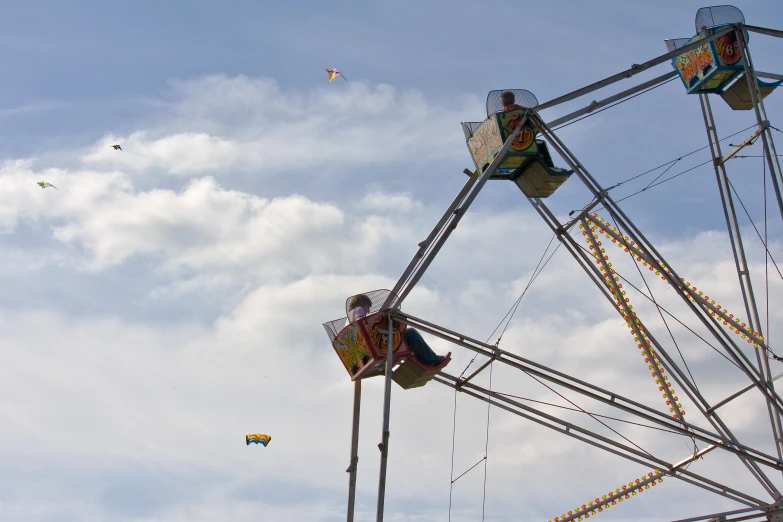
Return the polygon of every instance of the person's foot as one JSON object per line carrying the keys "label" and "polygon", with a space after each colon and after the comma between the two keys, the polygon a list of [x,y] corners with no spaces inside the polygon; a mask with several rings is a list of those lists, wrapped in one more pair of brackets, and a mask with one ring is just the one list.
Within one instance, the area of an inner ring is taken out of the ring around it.
{"label": "person's foot", "polygon": [[436,361],[433,365],[433,366],[437,366],[438,365],[448,358],[451,354],[451,352],[450,352],[445,356],[436,356]]}

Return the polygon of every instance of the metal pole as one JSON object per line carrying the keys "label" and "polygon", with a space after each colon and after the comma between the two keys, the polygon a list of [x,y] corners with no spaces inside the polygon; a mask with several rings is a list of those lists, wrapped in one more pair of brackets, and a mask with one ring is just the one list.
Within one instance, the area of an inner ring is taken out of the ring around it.
{"label": "metal pole", "polygon": [[666,468],[666,474],[749,506],[765,506],[769,504],[749,495],[682,468],[672,469],[672,465],[654,456],[580,427],[576,425],[522,404],[514,400],[472,384],[461,386],[440,377],[436,376],[433,381],[443,384],[504,410],[563,434],[645,466],[660,469]]}
{"label": "metal pole", "polygon": [[634,65],[629,69],[557,98],[541,104],[535,107],[535,110],[539,112],[545,109],[561,104],[579,97],[640,73],[705,44],[731,32],[734,28],[726,28],[709,35],[704,38],[686,45],[639,65]]}
{"label": "metal pole", "polygon": [[[762,131],[761,135],[763,147],[766,155],[781,214],[783,217],[783,199],[781,199],[781,191],[778,181],[783,181],[783,175],[777,155],[762,99],[760,94],[751,56],[745,37],[745,33],[741,25],[734,31],[740,44],[744,62],[745,71],[749,84],[749,88],[758,125]],[[783,426],[780,415],[777,410],[773,410],[768,399],[768,406],[775,436],[775,440],[779,455],[783,455]],[[769,363],[769,356],[765,346],[760,345],[761,354],[759,356],[760,369],[765,378],[770,391],[774,394],[773,376]]]}
{"label": "metal pole", "polygon": [[[755,298],[741,234],[731,193],[731,189],[725,167],[725,161],[722,156],[716,125],[707,94],[700,94],[699,96],[710,148],[713,158],[713,162],[733,253],[742,296],[751,329],[763,335],[762,329]],[[781,438],[781,430],[780,417],[773,404],[772,398],[765,395],[766,403],[774,441],[779,458],[783,459],[783,448]],[[761,374],[765,376],[765,368],[761,350],[754,350]],[[763,133],[765,129],[759,129]]]}
{"label": "metal pole", "polygon": [[423,257],[424,257],[433,241],[443,229],[447,221],[453,214],[456,209],[462,202],[477,180],[479,176],[471,176],[465,184],[441,218],[426,239],[419,244],[419,249],[380,308],[382,310],[390,307],[400,289],[406,284],[410,275],[417,267]]}
{"label": "metal pole", "polygon": [[361,380],[356,380],[354,386],[354,399],[351,456],[350,466],[347,471],[350,473],[349,480],[349,491],[347,517],[347,522],[353,522],[354,518],[355,495],[357,478],[358,458],[358,444],[360,421],[361,385]]}
{"label": "metal pole", "polygon": [[[676,277],[676,272],[664,270],[660,264],[664,259],[605,191],[566,146],[536,114],[532,112],[531,119],[539,128],[542,136],[565,160],[596,198],[603,198],[605,206],[617,223],[617,227],[625,228],[627,234],[637,243],[656,257],[654,266],[672,283],[672,287],[680,293],[686,303],[725,347],[744,371],[757,385],[765,395],[769,395],[768,390],[753,375],[753,371],[762,375],[747,359],[744,354],[724,332],[714,329],[714,324],[709,324],[708,318],[714,323],[715,319],[710,316],[705,316],[703,311],[694,305],[689,298],[690,292]],[[737,439],[714,411],[709,411],[709,405],[695,386],[649,332],[647,339],[651,341],[659,353],[668,364],[674,381],[680,385],[699,410],[715,428],[737,443]],[[767,491],[777,500],[781,498],[781,494],[755,463],[739,457]],[[595,280],[597,286],[604,287],[604,280]],[[540,206],[545,207],[542,202],[537,202]],[[735,351],[730,350],[729,345],[734,347]],[[724,343],[723,336],[728,342]]]}
{"label": "metal pole", "polygon": [[760,27],[756,26],[746,25],[744,27],[749,31],[767,35],[779,38],[783,38],[783,31],[767,28]]}
{"label": "metal pole", "polygon": [[763,72],[759,71],[755,71],[756,76],[761,78],[765,78],[775,80],[783,80],[783,75],[772,73]]}
{"label": "metal pole", "polygon": [[637,86],[612,96],[600,101],[595,101],[586,107],[546,123],[551,127],[555,127],[559,125],[572,120],[582,115],[587,114],[597,109],[605,106],[611,103],[625,99],[638,92],[658,85],[670,79],[678,76],[677,71],[671,71]]}
{"label": "metal pole", "polygon": [[740,45],[742,54],[744,61],[745,75],[748,82],[750,95],[753,103],[753,107],[759,127],[762,131],[761,137],[764,151],[766,155],[770,170],[770,174],[781,214],[783,218],[783,197],[780,186],[783,182],[780,167],[771,133],[769,129],[769,123],[766,119],[766,113],[759,90],[756,75],[752,64],[752,60],[745,36],[743,27],[740,23],[735,30],[736,38]]}
{"label": "metal pole", "polygon": [[[737,442],[733,443],[729,437],[718,435],[696,425],[683,421],[681,426],[678,420],[662,412],[636,402],[613,392],[606,390],[574,377],[534,362],[517,355],[479,341],[416,317],[398,312],[395,315],[396,320],[447,341],[498,361],[532,376],[538,377],[610,406],[634,415],[642,419],[653,422],[676,433],[700,440],[736,454],[745,456],[764,465],[770,466],[779,471],[783,471],[783,462],[760,451]],[[468,381],[440,372],[439,377],[452,380],[458,386],[465,386]]]}
{"label": "metal pole", "polygon": [[[697,522],[701,521],[710,522],[710,520],[726,520],[725,517],[731,515],[747,513],[759,511],[765,508],[746,508],[742,509],[722,512],[720,513],[715,513],[707,515],[685,519],[681,519],[673,522]],[[765,516],[764,514],[760,514],[757,516]]]}
{"label": "metal pole", "polygon": [[[697,294],[684,285],[674,269],[666,263],[664,258],[652,245],[612,199],[568,149],[565,145],[546,125],[541,119],[537,117],[533,120],[541,128],[541,134],[550,144],[565,160],[596,198],[603,198],[605,207],[619,226],[624,227],[633,240],[640,245],[645,245],[645,249],[654,257],[650,262],[671,283],[673,288],[679,293],[686,303],[726,350],[734,359],[751,380],[763,379],[763,373],[753,366],[733,338],[726,333],[722,328],[718,328],[718,323],[714,317],[704,314],[702,310],[691,302],[691,298],[698,299]],[[558,221],[551,215],[550,218],[554,224],[550,224],[556,233],[560,228]],[[766,393],[764,386],[757,382],[762,392]],[[775,395],[775,399],[783,405],[783,400]],[[539,201],[533,204],[544,207],[543,203]],[[668,267],[664,269],[661,263],[665,263]],[[603,286],[603,282],[599,280],[599,286]]]}
{"label": "metal pole", "polygon": [[461,207],[455,210],[452,214],[453,218],[446,226],[445,230],[430,252],[421,263],[416,272],[412,274],[408,283],[403,288],[394,304],[395,309],[399,309],[403,301],[418,282],[444,244],[458,224],[489,178],[493,175],[504,159],[513,142],[522,130],[529,119],[529,111],[521,120],[518,126],[508,138],[491,163],[483,173],[476,183],[475,187],[467,196]]}
{"label": "metal pole", "polygon": [[[750,384],[741,390],[721,401],[713,405],[710,409],[714,410],[724,405],[748,391],[756,387],[754,384]],[[772,380],[774,381],[779,379],[779,378],[783,377],[783,373],[776,375]]]}
{"label": "metal pole", "polygon": [[388,337],[386,363],[384,405],[383,422],[382,441],[379,447],[381,454],[381,459],[378,498],[377,513],[377,522],[383,522],[387,464],[389,435],[390,413],[390,407],[393,358],[393,324],[392,314],[388,315],[388,324],[387,339]]}
{"label": "metal pole", "polygon": [[741,233],[736,214],[731,193],[731,189],[722,156],[716,125],[709,100],[706,94],[700,94],[699,98],[701,106],[710,149],[713,159],[713,165],[715,171],[732,249],[747,317],[752,329],[763,334],[757,309],[742,239]]}

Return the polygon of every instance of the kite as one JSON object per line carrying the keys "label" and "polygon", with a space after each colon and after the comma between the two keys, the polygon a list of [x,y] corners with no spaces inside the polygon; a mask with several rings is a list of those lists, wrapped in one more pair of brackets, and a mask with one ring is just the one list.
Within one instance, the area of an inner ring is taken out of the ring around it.
{"label": "kite", "polygon": [[258,444],[262,444],[265,448],[271,440],[271,437],[267,435],[258,433],[260,434],[250,434],[246,435],[246,445],[248,445],[252,442]]}
{"label": "kite", "polygon": [[51,187],[57,189],[55,186],[45,181],[40,181],[36,183],[39,185],[40,185],[42,189],[45,189],[47,187]]}
{"label": "kite", "polygon": [[112,145],[112,146],[114,150],[118,150],[122,151],[122,149],[120,145],[118,144],[114,144],[116,145]]}
{"label": "kite", "polygon": [[329,77],[329,82],[330,82],[339,75],[339,76],[344,77],[343,78],[346,82],[347,80],[341,72],[336,69],[332,68],[328,68],[324,70],[328,73]]}

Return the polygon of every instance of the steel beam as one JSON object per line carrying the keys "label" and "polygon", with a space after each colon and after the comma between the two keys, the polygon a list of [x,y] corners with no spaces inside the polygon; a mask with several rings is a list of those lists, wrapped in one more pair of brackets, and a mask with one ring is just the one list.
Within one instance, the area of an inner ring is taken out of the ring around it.
{"label": "steel beam", "polygon": [[591,113],[595,110],[624,99],[646,89],[660,84],[679,75],[676,71],[671,71],[634,87],[600,101],[595,101],[586,107],[546,123],[551,127],[555,127],[585,114]]}
{"label": "steel beam", "polygon": [[460,384],[469,382],[476,376],[489,366],[495,360],[494,356],[488,360],[466,378],[460,380]]}
{"label": "steel beam", "polygon": [[[763,130],[761,137],[773,184],[775,188],[781,213],[783,217],[783,202],[780,185],[783,185],[783,175],[777,154],[772,133],[769,127],[765,108],[758,84],[751,54],[748,45],[743,27],[741,25],[736,28],[735,34],[740,45],[741,53],[744,58],[744,66],[755,113],[759,128]],[[760,368],[765,377],[770,390],[774,393],[774,387],[772,373],[769,363],[769,358],[766,347],[762,346],[759,356]],[[783,449],[783,424],[779,412],[770,410],[770,418],[775,432],[776,442],[780,453]],[[782,31],[774,31],[773,37],[783,35]],[[756,27],[755,29],[764,29]]]}
{"label": "steel beam", "polygon": [[756,71],[756,75],[757,77],[770,79],[777,80],[783,80],[783,75],[771,73]]}
{"label": "steel beam", "polygon": [[[709,312],[722,320],[733,324],[733,328],[745,335],[747,338],[768,349],[766,341],[744,326],[735,318],[731,317],[722,309],[708,301],[686,285],[679,284],[691,300],[695,301]],[[641,250],[636,244],[632,244],[622,235],[612,230],[603,223],[589,216],[592,223],[602,229],[602,232],[608,234],[629,249],[636,257],[640,257],[651,266],[655,268],[660,264],[662,273],[670,267],[665,267],[663,262],[658,263],[658,261],[647,253]],[[760,372],[754,369],[760,377]]]}
{"label": "steel beam", "polygon": [[745,72],[745,79],[748,83],[749,91],[753,104],[753,108],[759,128],[763,130],[762,135],[762,143],[769,166],[772,182],[781,215],[783,218],[783,178],[777,158],[774,143],[767,119],[766,113],[759,89],[749,49],[745,39],[745,35],[740,26],[735,33],[740,46]]}
{"label": "steel beam", "polygon": [[391,388],[393,364],[393,320],[390,314],[388,319],[386,364],[385,369],[385,387],[384,398],[383,421],[382,441],[379,445],[381,456],[377,511],[376,522],[382,522],[384,514],[385,495],[389,437]]}
{"label": "steel beam", "polygon": [[748,30],[748,31],[771,36],[778,38],[783,38],[783,31],[755,26],[743,24],[743,27]]}
{"label": "steel beam", "polygon": [[427,254],[432,243],[435,239],[442,231],[447,222],[453,215],[457,208],[464,200],[478,179],[478,175],[471,175],[468,180],[454,199],[431,232],[427,238],[418,245],[419,249],[384,302],[380,309],[389,309],[397,294],[408,281],[408,277],[414,272],[423,257]]}
{"label": "steel beam", "polygon": [[355,497],[358,466],[358,445],[360,421],[361,391],[361,379],[354,381],[354,401],[352,430],[351,457],[349,468],[346,470],[349,474],[349,493],[347,515],[347,522],[353,522],[354,518],[355,504]]}
{"label": "steel beam", "polygon": [[[734,152],[730,154],[724,159],[722,155],[717,129],[708,96],[702,93],[699,97],[710,148],[713,159],[715,172],[733,254],[742,297],[751,330],[758,332],[763,339],[763,334],[748,264],[731,192],[731,187],[725,167],[725,162]],[[781,437],[781,427],[779,413],[774,405],[773,398],[764,393],[771,425],[774,443],[779,457],[783,459],[783,441]],[[758,130],[735,150],[738,151],[755,137],[763,133],[766,129],[764,125],[760,125]],[[760,350],[754,350],[757,358],[759,371],[763,377],[766,373]],[[708,408],[708,413],[716,409]]]}
{"label": "steel beam", "polygon": [[[730,159],[745,147],[752,144],[752,143],[763,131],[763,129],[758,129],[760,130],[755,131],[752,135],[743,141],[738,145],[730,152],[726,156],[719,158],[719,164],[722,165],[726,163]],[[719,143],[718,139],[715,143]],[[702,96],[707,96],[705,95],[699,95]],[[717,132],[716,137],[717,139]]]}
{"label": "steel beam", "polygon": [[[744,457],[779,471],[783,471],[783,461],[737,442],[733,442],[730,438],[715,434],[703,428],[684,422],[679,422],[664,413],[615,393],[604,389],[504,350],[495,347],[419,318],[398,311],[393,314],[395,320],[455,344],[491,358],[506,365],[578,393],[582,395],[659,425],[678,434],[699,440]],[[458,387],[466,383],[461,379],[455,378]]]}
{"label": "steel beam", "polygon": [[[525,115],[521,120],[518,126],[508,138],[489,166],[477,181],[473,190],[469,190],[460,207],[455,209],[441,230],[439,239],[418,266],[416,270],[412,272],[407,283],[394,285],[400,293],[391,304],[395,308],[399,308],[404,300],[420,279],[455,228],[486,183],[502,162],[511,145],[524,127],[530,116]],[[394,291],[390,296],[394,296]]]}
{"label": "steel beam", "polygon": [[630,69],[606,78],[597,82],[539,105],[534,109],[539,112],[574,99],[640,73],[650,68],[670,60],[693,49],[703,46],[704,44],[731,32],[733,28],[729,27],[705,38],[689,44],[648,61],[640,65],[634,65]]}
{"label": "steel beam", "polygon": [[[714,318],[702,315],[701,310],[692,303],[688,294],[682,290],[683,283],[676,279],[676,273],[672,270],[667,272],[661,265],[664,259],[631,221],[587,170],[540,118],[535,112],[530,118],[539,129],[542,136],[549,144],[564,160],[595,197],[604,199],[603,204],[620,229],[624,229],[631,239],[653,254],[655,258],[653,266],[664,274],[688,305],[724,346],[737,360],[741,360],[746,373],[752,377],[751,370],[755,370],[742,352],[726,334],[714,327]],[[715,411],[706,411],[710,406],[695,386],[649,331],[647,336],[668,365],[674,380],[684,391],[714,428],[737,444],[736,438]],[[738,456],[752,474],[774,499],[783,498],[777,488],[755,463],[740,455]],[[593,281],[601,288],[606,284],[602,277]],[[539,200],[533,201],[534,197],[528,199],[536,206],[546,206]],[[730,349],[730,344],[736,349],[736,353]],[[557,226],[552,229],[556,231],[562,227]],[[763,394],[768,390],[762,389]]]}
{"label": "steel beam", "polygon": [[[750,384],[741,390],[717,403],[710,408],[714,410],[724,405],[750,390],[757,387],[755,384]],[[783,377],[783,373],[780,373],[773,378],[772,381],[776,381],[781,377]]]}
{"label": "steel beam", "polygon": [[630,446],[620,443],[581,427],[473,384],[457,386],[455,377],[439,374],[433,380],[507,411],[563,434],[594,446],[649,468],[665,470],[666,474],[749,506],[765,506],[769,504],[754,497],[687,470],[681,469],[671,470],[672,464]]}
{"label": "steel beam", "polygon": [[[677,520],[672,522],[701,522],[699,521],[709,522],[713,520],[718,521],[728,521],[728,516],[752,513],[756,513],[752,518],[762,517],[766,517],[765,508],[761,507],[762,508],[747,508],[716,513],[695,517]],[[750,520],[743,517],[740,519],[730,519],[734,521],[739,520]]]}

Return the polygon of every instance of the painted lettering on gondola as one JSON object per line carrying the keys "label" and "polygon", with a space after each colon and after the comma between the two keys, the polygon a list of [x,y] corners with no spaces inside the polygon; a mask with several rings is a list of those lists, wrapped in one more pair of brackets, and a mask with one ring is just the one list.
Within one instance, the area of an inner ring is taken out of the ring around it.
{"label": "painted lettering on gondola", "polygon": [[[526,122],[522,130],[513,141],[511,145],[511,149],[517,151],[523,151],[530,147],[534,139],[534,133],[529,123]],[[517,112],[506,115],[503,124],[508,135],[512,134],[522,120],[522,115]]]}
{"label": "painted lettering on gondola", "polygon": [[721,62],[726,65],[732,65],[737,63],[741,58],[741,54],[739,51],[739,46],[735,32],[731,32],[714,40],[716,52]]}
{"label": "painted lettering on gondola", "polygon": [[[708,43],[676,57],[676,66],[682,78],[686,85],[691,86],[703,77],[708,69],[715,67],[715,60]],[[690,42],[705,38],[699,35]]]}
{"label": "painted lettering on gondola", "polygon": [[478,168],[482,168],[485,163],[490,162],[492,158],[503,145],[495,117],[493,116],[484,122],[472,135],[468,142],[468,146],[471,153]]}

